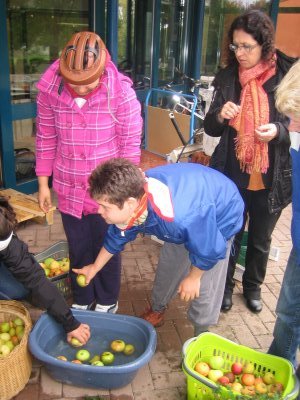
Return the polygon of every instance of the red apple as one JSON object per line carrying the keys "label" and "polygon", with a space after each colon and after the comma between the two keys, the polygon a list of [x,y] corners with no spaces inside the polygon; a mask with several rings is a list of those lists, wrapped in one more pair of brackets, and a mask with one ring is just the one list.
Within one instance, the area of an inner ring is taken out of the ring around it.
{"label": "red apple", "polygon": [[283,391],[283,387],[282,383],[278,382],[275,383],[270,385],[269,388],[269,393],[281,393]]}
{"label": "red apple", "polygon": [[198,362],[197,364],[196,362],[195,368],[194,366],[195,371],[204,376],[207,376],[210,370],[210,366],[205,362]]}
{"label": "red apple", "polygon": [[234,363],[233,363],[231,367],[231,371],[232,371],[234,375],[240,375],[242,373],[243,365],[241,363],[237,362],[236,362]]}
{"label": "red apple", "polygon": [[228,377],[227,376],[223,376],[219,378],[217,382],[224,386],[227,386],[230,382]]}
{"label": "red apple", "polygon": [[231,372],[227,372],[223,375],[227,377],[228,377],[230,383],[233,383],[235,380],[235,375]]}
{"label": "red apple", "polygon": [[263,381],[262,377],[256,377],[255,380],[254,385],[258,384],[259,383],[263,382]]}
{"label": "red apple", "polygon": [[242,384],[243,384],[247,386],[253,386],[255,382],[255,376],[252,374],[245,373],[241,376],[241,380]]}

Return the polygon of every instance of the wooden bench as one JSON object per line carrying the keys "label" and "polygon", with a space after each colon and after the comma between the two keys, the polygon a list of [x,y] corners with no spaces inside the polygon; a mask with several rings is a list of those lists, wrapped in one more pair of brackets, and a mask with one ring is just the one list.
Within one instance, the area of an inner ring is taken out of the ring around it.
{"label": "wooden bench", "polygon": [[34,196],[21,193],[13,189],[4,189],[0,191],[0,195],[6,197],[9,202],[13,208],[15,212],[18,223],[21,222],[32,219],[39,223],[45,223],[45,222],[49,225],[53,225],[53,211],[57,208],[54,206],[46,213],[41,210],[39,206],[38,201]]}

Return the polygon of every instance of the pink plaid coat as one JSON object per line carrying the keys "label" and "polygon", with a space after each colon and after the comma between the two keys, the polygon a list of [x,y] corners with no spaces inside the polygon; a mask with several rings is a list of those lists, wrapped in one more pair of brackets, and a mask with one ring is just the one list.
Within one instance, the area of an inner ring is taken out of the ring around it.
{"label": "pink plaid coat", "polygon": [[141,108],[134,91],[131,87],[131,80],[119,73],[113,62],[109,62],[101,79],[101,88],[90,97],[82,108],[78,107],[72,96],[65,87],[59,95],[59,87],[62,79],[58,71],[58,59],[44,73],[37,85],[39,91],[37,99],[36,171],[37,176],[53,176],[53,187],[58,196],[58,204],[60,211],[80,218],[82,214],[96,213],[98,209],[97,203],[90,198],[88,191],[88,177],[98,164],[114,157],[125,157],[138,165],[140,158],[140,148],[142,125]]}

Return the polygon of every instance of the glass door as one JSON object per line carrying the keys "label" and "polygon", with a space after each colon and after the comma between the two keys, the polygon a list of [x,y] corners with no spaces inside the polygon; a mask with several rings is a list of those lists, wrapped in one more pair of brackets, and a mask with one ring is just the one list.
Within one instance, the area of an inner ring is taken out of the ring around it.
{"label": "glass door", "polygon": [[[9,61],[9,69],[7,79],[12,119],[7,121],[2,131],[2,141],[12,137],[10,148],[7,148],[6,158],[14,159],[14,163],[2,165],[3,172],[5,177],[5,185],[11,187],[17,187],[26,191],[32,190],[33,186],[28,183],[34,180],[36,185],[34,168],[35,154],[35,119],[36,107],[35,102],[37,91],[35,85],[41,75],[52,62],[58,58],[61,50],[73,32],[89,29],[89,0],[74,0],[63,2],[56,0],[41,0],[37,2],[26,0],[6,0],[6,17],[7,39],[6,47]],[[2,48],[6,43],[1,43]],[[4,170],[10,168],[9,172]],[[29,189],[25,189],[26,184]]]}

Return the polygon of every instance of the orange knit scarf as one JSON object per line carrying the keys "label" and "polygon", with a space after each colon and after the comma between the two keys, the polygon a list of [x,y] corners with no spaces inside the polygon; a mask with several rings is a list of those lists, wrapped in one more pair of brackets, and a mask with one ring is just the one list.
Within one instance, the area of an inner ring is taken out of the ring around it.
{"label": "orange knit scarf", "polygon": [[127,230],[134,226],[140,225],[145,222],[146,219],[148,214],[147,211],[147,193],[144,193],[137,208],[135,209],[133,214],[127,224],[123,225],[116,225],[122,230]]}
{"label": "orange knit scarf", "polygon": [[236,146],[236,156],[240,163],[241,170],[248,173],[257,172],[266,173],[269,166],[268,149],[268,144],[258,140],[255,134],[255,129],[261,125],[269,123],[269,110],[268,97],[262,85],[276,73],[275,58],[270,61],[266,62],[261,62],[251,69],[245,69],[239,68],[239,79],[242,87],[241,96],[241,110],[239,114],[230,121],[229,125],[236,129],[237,135],[235,142]]}

